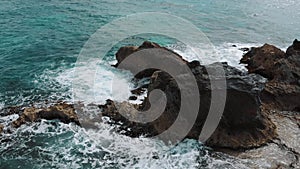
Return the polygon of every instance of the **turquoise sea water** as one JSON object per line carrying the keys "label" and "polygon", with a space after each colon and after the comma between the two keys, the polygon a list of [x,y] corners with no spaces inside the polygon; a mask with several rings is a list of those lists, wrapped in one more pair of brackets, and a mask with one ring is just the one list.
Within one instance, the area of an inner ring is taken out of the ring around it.
{"label": "turquoise sea water", "polygon": [[[166,12],[187,19],[201,29],[210,39],[214,45],[220,45],[223,43],[250,43],[259,44],[267,42],[284,47],[288,46],[297,35],[299,35],[300,16],[298,2],[290,0],[253,1],[239,1],[235,0],[231,1],[194,1],[190,0],[186,1],[129,1],[123,0],[101,1],[86,1],[82,0],[70,1],[60,1],[56,0],[42,1],[32,0],[20,1],[16,0],[12,1],[1,0],[0,5],[1,26],[0,33],[0,67],[1,71],[0,90],[0,102],[10,105],[18,104],[24,102],[49,98],[50,95],[56,99],[64,99],[65,95],[61,93],[68,89],[66,89],[47,77],[40,78],[46,72],[56,74],[64,70],[73,66],[80,51],[84,44],[93,33],[102,26],[117,18],[131,14],[140,12],[153,11]],[[36,98],[31,98],[33,94]]]}
{"label": "turquoise sea water", "polygon": [[[74,64],[83,45],[96,30],[115,19],[134,13],[145,12],[164,12],[184,18],[192,23],[202,30],[216,47],[222,61],[227,61],[234,66],[238,66],[238,61],[242,54],[237,48],[233,48],[232,44],[242,47],[248,47],[262,44],[266,42],[285,48],[292,43],[295,38],[299,38],[300,26],[300,6],[298,0],[230,0],[189,0],[185,1],[175,0],[99,0],[47,0],[43,1],[35,0],[0,0],[0,108],[13,105],[26,105],[38,102],[64,100],[72,100],[71,83]],[[159,166],[165,168],[178,168],[207,167],[234,168],[245,167],[248,165],[238,160],[211,157],[200,144],[189,140],[179,145],[178,149],[161,154],[166,147],[158,141],[146,139],[132,139],[109,132],[108,126],[102,126],[103,130],[93,134],[71,125],[64,125],[56,122],[52,125],[45,121],[18,129],[17,134],[4,136],[14,141],[0,143],[0,168],[48,168],[52,167],[61,168],[90,168],[94,167],[121,168],[155,168]],[[152,40],[163,45],[173,48],[188,59],[192,54],[180,48],[172,41],[159,36],[138,36],[137,38],[127,39],[122,44],[138,45],[144,40]],[[109,77],[117,71],[107,67],[101,67],[99,81],[104,84]],[[111,62],[115,59],[113,55],[121,44],[111,50],[106,59]],[[106,91],[110,89],[104,85],[101,89],[103,100],[109,96]],[[159,154],[159,159],[153,158],[149,153]],[[0,119],[1,124],[6,119]]]}

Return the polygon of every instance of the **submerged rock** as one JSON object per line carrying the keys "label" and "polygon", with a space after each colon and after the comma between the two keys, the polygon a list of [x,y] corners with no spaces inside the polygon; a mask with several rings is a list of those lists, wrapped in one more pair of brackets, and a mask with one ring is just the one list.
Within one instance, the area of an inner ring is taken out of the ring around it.
{"label": "submerged rock", "polygon": [[250,49],[246,47],[242,47],[244,48],[240,48],[238,49],[244,52],[248,52]]}
{"label": "submerged rock", "polygon": [[80,125],[79,121],[74,109],[73,105],[68,104],[64,103],[60,103],[49,107],[50,108],[38,108],[32,107],[24,108],[24,109],[20,114],[19,118],[16,120],[12,122],[12,126],[16,128],[19,127],[27,122],[34,122],[38,121],[42,119],[51,120],[57,119],[64,123],[68,123],[73,122],[77,124],[78,125]]}
{"label": "submerged rock", "polygon": [[137,96],[131,96],[130,95],[129,100],[137,100]]}

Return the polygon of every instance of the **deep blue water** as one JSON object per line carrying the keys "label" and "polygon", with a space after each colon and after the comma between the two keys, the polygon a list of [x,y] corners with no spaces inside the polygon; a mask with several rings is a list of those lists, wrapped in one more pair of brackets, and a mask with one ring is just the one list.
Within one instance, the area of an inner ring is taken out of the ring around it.
{"label": "deep blue water", "polygon": [[[159,0],[54,0],[0,0],[0,107],[27,104],[34,102],[65,100],[72,100],[71,85],[72,69],[80,51],[85,43],[96,30],[115,19],[134,13],[145,12],[164,12],[181,17],[191,22],[203,31],[217,48],[225,60],[238,60],[238,50],[231,49],[229,44],[237,44],[241,46],[269,43],[285,48],[296,38],[300,38],[300,6],[297,0],[218,0],[169,0],[165,1]],[[55,128],[52,130],[58,130],[64,134],[59,134],[47,130],[40,133],[35,130],[28,132],[26,128],[21,128],[15,136],[6,136],[16,138],[13,144],[1,144],[0,153],[0,168],[15,168],[20,167],[30,168],[51,167],[51,163],[58,168],[63,167],[81,168],[101,167],[121,168],[133,166],[142,167],[151,167],[152,159],[146,158],[145,154],[153,151],[148,150],[144,153],[138,153],[134,151],[138,147],[132,148],[131,155],[126,154],[106,156],[112,159],[105,159],[102,146],[107,143],[100,142],[99,147],[95,147],[96,155],[85,154],[84,147],[88,145],[94,146],[92,139],[76,136],[79,131],[75,132],[64,125],[64,130]],[[169,166],[161,160],[152,164],[166,168],[173,167],[194,167],[198,163],[188,158],[177,159],[169,154],[162,158],[169,162]],[[159,36],[139,36],[141,37],[127,40],[121,44],[139,45],[143,40],[153,40],[163,45],[172,46],[173,42]],[[118,144],[122,145],[120,150],[127,151],[121,143],[109,140],[110,144],[116,144],[109,150],[118,151]],[[116,46],[107,55],[109,61],[115,60],[113,55],[120,46]],[[198,156],[194,147],[187,147],[192,155]],[[98,158],[104,158],[101,162],[90,165],[89,160],[94,162]],[[77,139],[84,140],[88,143],[82,145]],[[122,136],[109,136],[115,139]],[[226,162],[219,167],[228,166]],[[132,139],[129,146],[134,146]],[[112,163],[103,164],[110,160]],[[160,151],[159,147],[154,151]],[[147,143],[139,144],[145,146]],[[47,144],[43,143],[47,139]],[[66,156],[70,152],[70,157]],[[132,158],[137,158],[135,162]],[[232,64],[238,63],[233,61]]]}

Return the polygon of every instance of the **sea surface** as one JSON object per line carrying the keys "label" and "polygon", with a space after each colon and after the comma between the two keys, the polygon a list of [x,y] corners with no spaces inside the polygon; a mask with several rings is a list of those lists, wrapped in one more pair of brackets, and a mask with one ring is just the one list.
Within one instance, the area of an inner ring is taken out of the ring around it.
{"label": "sea surface", "polygon": [[[105,25],[121,17],[142,12],[155,12],[166,13],[180,17],[192,23],[204,33],[215,47],[219,61],[225,61],[241,70],[245,70],[244,66],[239,64],[239,60],[244,53],[238,48],[257,46],[267,43],[273,44],[283,49],[289,46],[295,38],[300,38],[300,2],[295,0],[162,0],[21,0],[0,0],[0,109],[10,106],[23,105],[32,105],[39,106],[50,102],[64,101],[73,102],[72,85],[75,64],[81,50],[92,34]],[[39,168],[251,168],[251,162],[230,157],[220,153],[214,153],[197,141],[191,140],[186,140],[175,146],[166,145],[161,141],[149,138],[130,138],[111,131],[113,127],[106,124],[100,124],[100,129],[96,131],[85,130],[72,124],[63,124],[56,121],[44,121],[22,126],[12,134],[6,134],[0,137],[0,168],[7,169],[20,168],[24,169]],[[126,39],[115,45],[105,56],[105,63],[98,64],[96,83],[99,87],[97,95],[86,96],[85,102],[103,103],[107,98],[116,99],[112,95],[110,82],[115,74],[121,74],[120,78],[131,86],[130,75],[126,72],[115,69],[109,65],[115,62],[114,55],[119,47],[126,45],[139,45],[146,40],[150,40],[174,50],[189,60],[193,60],[195,55],[175,40],[159,35],[137,35]],[[9,121],[16,119],[17,115],[0,118],[0,123],[5,124]],[[128,96],[122,96],[119,100],[126,100]],[[201,58],[204,62],[212,56]],[[261,167],[265,167],[262,162]]]}

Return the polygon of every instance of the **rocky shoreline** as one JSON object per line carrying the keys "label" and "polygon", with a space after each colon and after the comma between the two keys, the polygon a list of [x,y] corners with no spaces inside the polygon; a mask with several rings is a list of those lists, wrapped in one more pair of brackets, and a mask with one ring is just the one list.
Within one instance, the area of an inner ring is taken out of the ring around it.
{"label": "rocky shoreline", "polygon": [[[205,144],[217,151],[223,152],[243,159],[266,160],[272,165],[268,168],[299,168],[300,148],[299,140],[300,133],[300,41],[295,40],[291,46],[285,52],[272,45],[266,44],[260,47],[251,48],[241,59],[241,63],[247,64],[248,72],[244,72],[230,66],[226,63],[219,63],[224,69],[227,86],[212,89],[211,82],[220,80],[218,76],[209,77],[207,69],[213,69],[217,64],[203,66],[197,61],[188,62],[179,55],[170,50],[152,42],[145,42],[139,47],[132,46],[120,48],[116,55],[117,63],[116,67],[127,57],[132,54],[145,49],[157,48],[176,55],[174,59],[183,65],[187,65],[195,76],[200,94],[200,102],[199,113],[193,126],[186,138],[198,139],[201,132],[210,107],[211,95],[211,90],[227,91],[226,101],[223,115],[217,128]],[[131,99],[147,91],[147,96],[141,105],[136,105],[125,101],[120,103],[109,100],[103,105],[92,105],[99,113],[95,119],[83,118],[83,113],[77,112],[83,109],[84,105],[78,104],[57,103],[45,108],[27,107],[22,106],[5,108],[0,116],[6,116],[14,114],[19,116],[17,120],[11,122],[7,125],[0,124],[0,133],[8,133],[13,132],[12,128],[17,128],[27,123],[37,122],[43,119],[50,120],[57,119],[64,123],[72,122],[83,127],[93,127],[93,122],[99,122],[103,116],[110,117],[110,124],[121,124],[116,126],[117,130],[131,137],[147,136],[149,137],[157,135],[163,132],[173,124],[177,117],[180,109],[180,91],[174,78],[162,71],[155,69],[148,69],[135,75],[136,82],[146,77],[150,79],[149,84],[144,85],[139,89],[134,90]],[[165,110],[160,117],[150,123],[140,123],[130,121],[121,114],[128,114],[135,117],[138,111],[144,111],[150,109],[149,93],[156,89],[160,89],[166,94],[167,102]],[[275,158],[283,158],[285,163],[277,163]],[[141,64],[146,64],[144,60],[136,59]],[[183,88],[188,89],[189,85],[187,81]],[[131,71],[130,66],[122,68]],[[171,56],[166,54],[166,58]],[[275,155],[272,151],[276,151]]]}

